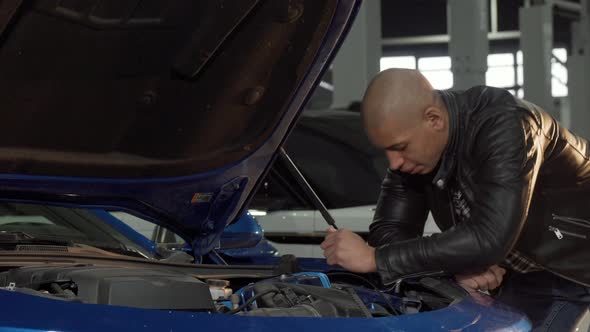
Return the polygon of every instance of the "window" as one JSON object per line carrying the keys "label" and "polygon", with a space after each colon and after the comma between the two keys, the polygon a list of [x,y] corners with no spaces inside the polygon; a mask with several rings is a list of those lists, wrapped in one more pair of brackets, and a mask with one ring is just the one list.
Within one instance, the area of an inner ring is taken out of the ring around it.
{"label": "window", "polygon": [[0,226],[9,225],[54,225],[56,224],[45,217],[40,215],[0,215]]}
{"label": "window", "polygon": [[[503,53],[501,54],[489,54],[487,60],[488,69],[486,73],[486,85],[497,87],[510,89],[516,85],[516,81],[514,67],[515,61],[513,53]],[[513,89],[511,93],[516,93]]]}
{"label": "window", "polygon": [[517,66],[517,84],[520,86],[522,86],[524,81],[523,74],[523,56],[522,51],[518,51],[516,54]]}
{"label": "window", "polygon": [[450,89],[453,85],[453,76],[451,70],[451,64],[450,57],[429,57],[417,58],[414,56],[393,56],[389,57],[384,57],[380,59],[380,71],[393,68],[419,69],[422,73],[436,89]]}
{"label": "window", "polygon": [[110,211],[110,214],[121,221],[146,238],[159,244],[175,244],[180,245],[186,242],[178,235],[162,226],[159,226],[151,222],[125,212],[119,211]]}
{"label": "window", "polygon": [[[385,57],[381,58],[381,70],[392,68],[398,68],[419,69],[436,89],[449,89],[453,87],[453,75],[451,69],[451,60],[449,56],[433,57],[418,57],[410,55],[400,56]],[[486,85],[508,89],[513,94],[522,98],[524,94],[522,87],[524,82],[523,71],[523,59],[522,50],[515,53],[503,53],[489,54],[487,59],[488,69],[486,73]],[[567,83],[568,79],[567,66],[567,50],[564,48],[555,48],[553,52],[551,67],[552,81],[552,97],[563,97],[568,95],[568,90]]]}
{"label": "window", "polygon": [[552,81],[552,95],[555,97],[563,97],[568,95],[568,89],[567,85],[568,79],[568,74],[566,65],[567,61],[567,52],[565,48],[553,49],[553,54],[551,67]]}
{"label": "window", "polygon": [[[553,97],[563,97],[568,95],[568,89],[567,85],[568,77],[566,63],[567,65],[567,50],[564,48],[553,49],[553,56],[551,61],[552,89],[551,87]],[[523,72],[523,58],[522,51],[518,51],[516,54],[517,60],[517,81],[518,85],[522,85],[524,81]]]}
{"label": "window", "polygon": [[429,81],[435,89],[449,89],[453,87],[453,75],[451,69],[451,59],[447,56],[442,57],[426,57],[418,59],[418,68],[421,72]]}
{"label": "window", "polygon": [[416,58],[413,56],[395,56],[391,57],[382,57],[380,60],[380,69],[381,71],[392,68],[397,68],[416,69]]}
{"label": "window", "polygon": [[66,245],[73,245],[82,244],[121,254],[146,258],[150,257],[149,253],[129,239],[108,220],[103,218],[96,210],[91,210],[52,206],[40,204],[16,203],[0,203],[0,232],[14,233],[12,232],[25,233],[27,237],[32,237],[41,240],[46,240],[62,242]]}
{"label": "window", "polygon": [[130,214],[125,212],[116,211],[112,211],[109,213],[148,239],[152,239],[156,226],[156,224]]}

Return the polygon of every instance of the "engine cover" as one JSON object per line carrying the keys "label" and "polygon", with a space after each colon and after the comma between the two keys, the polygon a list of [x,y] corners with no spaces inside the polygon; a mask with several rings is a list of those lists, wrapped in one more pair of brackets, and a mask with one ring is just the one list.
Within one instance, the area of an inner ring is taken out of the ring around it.
{"label": "engine cover", "polygon": [[19,288],[28,288],[36,290],[44,290],[51,289],[50,286],[70,284],[78,299],[86,303],[126,306],[149,309],[187,310],[204,311],[214,311],[214,304],[207,284],[189,275],[185,274],[154,269],[115,267],[105,267],[82,265],[63,267],[27,267],[9,270],[0,274],[0,286],[6,287],[13,283]]}

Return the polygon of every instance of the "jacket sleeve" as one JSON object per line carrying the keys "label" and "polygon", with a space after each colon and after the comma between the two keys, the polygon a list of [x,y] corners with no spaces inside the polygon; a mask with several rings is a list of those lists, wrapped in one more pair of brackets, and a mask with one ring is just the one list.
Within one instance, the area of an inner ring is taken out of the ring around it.
{"label": "jacket sleeve", "polygon": [[540,142],[536,142],[531,130],[521,118],[515,113],[491,118],[485,121],[477,132],[472,153],[474,165],[474,201],[471,207],[471,219],[456,225],[442,233],[424,238],[417,238],[398,243],[384,244],[376,249],[376,259],[377,269],[384,283],[391,283],[403,275],[427,271],[444,271],[455,273],[477,271],[501,262],[509,252],[515,243],[526,218],[543,153]]}
{"label": "jacket sleeve", "polygon": [[426,198],[424,191],[424,183],[419,176],[414,176],[402,174],[401,172],[388,169],[382,184],[381,191],[377,204],[373,221],[370,227],[368,239],[369,245],[376,247],[387,244],[415,238],[422,235],[428,212]]}

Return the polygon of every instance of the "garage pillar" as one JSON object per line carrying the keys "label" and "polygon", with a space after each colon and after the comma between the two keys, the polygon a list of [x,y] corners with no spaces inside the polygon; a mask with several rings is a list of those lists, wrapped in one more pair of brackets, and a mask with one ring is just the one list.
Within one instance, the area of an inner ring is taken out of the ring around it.
{"label": "garage pillar", "polygon": [[364,1],[353,25],[347,37],[334,60],[332,68],[332,81],[334,89],[332,107],[337,108],[347,108],[352,102],[360,101],[369,82],[380,71],[381,45],[381,0],[369,0]]}
{"label": "garage pillar", "polygon": [[587,0],[581,0],[582,7],[581,18],[579,22],[572,23],[572,50],[567,62],[568,70],[568,93],[570,105],[570,116],[571,118],[570,127],[575,133],[584,137],[590,140],[590,37],[590,23],[588,18],[590,14]]}
{"label": "garage pillar", "polygon": [[449,44],[449,50],[453,75],[453,89],[458,89],[462,90],[470,88],[477,85],[484,85],[487,68],[487,56],[489,52],[488,33],[489,12],[487,0],[448,0],[447,5],[447,25],[450,39]]}
{"label": "garage pillar", "polygon": [[523,87],[525,99],[542,107],[554,116],[558,117],[554,110],[551,86],[551,61],[553,45],[553,30],[552,7],[551,3],[542,3],[520,8],[519,15],[519,21],[521,34],[520,41],[520,45],[523,55]]}

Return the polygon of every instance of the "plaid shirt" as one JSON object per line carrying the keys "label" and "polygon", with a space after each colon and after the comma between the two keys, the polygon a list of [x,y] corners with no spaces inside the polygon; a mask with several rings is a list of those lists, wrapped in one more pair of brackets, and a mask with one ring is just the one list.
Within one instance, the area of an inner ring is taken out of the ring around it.
{"label": "plaid shirt", "polygon": [[[527,273],[544,270],[542,267],[523,255],[519,252],[513,249],[506,257],[503,263],[508,267],[518,273]],[[456,218],[460,221],[464,221],[471,218],[470,208],[461,191],[455,189],[452,193],[452,202]]]}
{"label": "plaid shirt", "polygon": [[504,261],[507,266],[513,270],[519,273],[526,273],[538,271],[544,270],[541,266],[535,263],[535,262],[524,256],[519,252],[513,249],[507,256]]}

